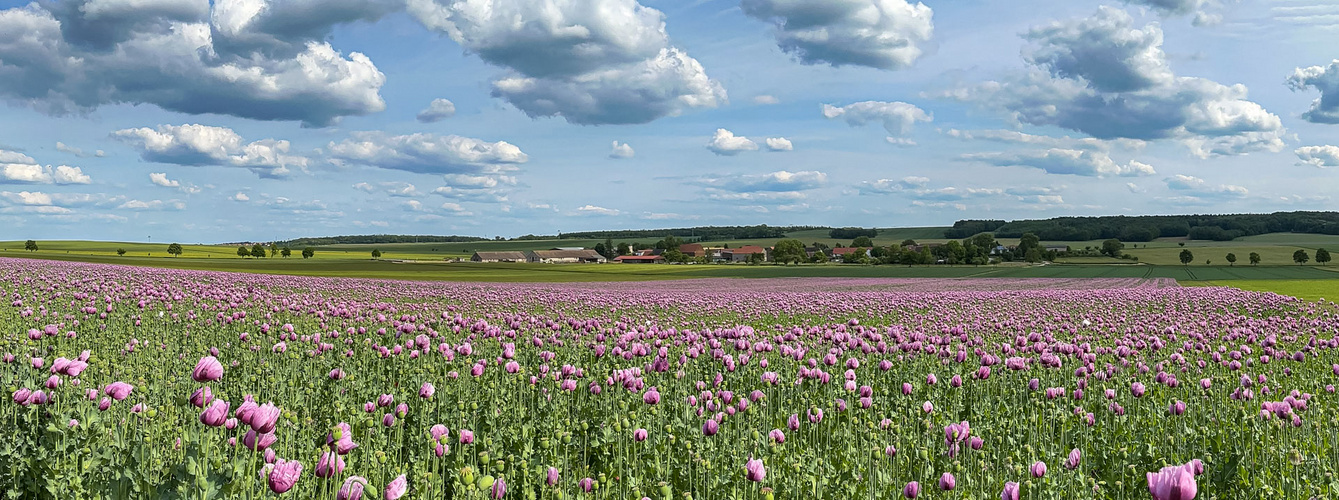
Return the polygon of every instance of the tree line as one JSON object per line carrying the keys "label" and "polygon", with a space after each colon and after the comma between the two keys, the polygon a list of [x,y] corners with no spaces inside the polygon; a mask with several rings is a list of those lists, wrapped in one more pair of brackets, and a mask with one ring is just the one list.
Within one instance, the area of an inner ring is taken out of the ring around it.
{"label": "tree line", "polygon": [[1000,238],[1016,238],[1030,232],[1048,241],[1084,241],[1104,239],[1117,239],[1127,242],[1147,242],[1162,237],[1188,237],[1195,240],[1229,241],[1239,237],[1280,232],[1339,235],[1339,212],[1320,212],[1299,211],[1264,214],[1138,216],[1084,217],[1064,217],[1040,220],[1005,221],[1001,220],[960,220],[944,233],[946,238],[959,239],[990,231]]}
{"label": "tree line", "polygon": [[435,236],[405,235],[347,235],[341,236],[302,238],[275,242],[281,246],[298,247],[307,247],[329,245],[352,244],[380,244],[403,243],[449,243],[487,241],[487,238],[468,236]]}

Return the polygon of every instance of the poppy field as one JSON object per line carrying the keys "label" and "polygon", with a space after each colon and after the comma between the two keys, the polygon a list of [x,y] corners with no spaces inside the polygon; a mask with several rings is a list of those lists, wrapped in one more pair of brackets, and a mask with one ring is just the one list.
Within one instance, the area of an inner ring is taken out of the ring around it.
{"label": "poppy field", "polygon": [[551,284],[414,282],[255,275],[0,258],[0,382],[9,397],[0,402],[0,491],[13,499],[234,498],[443,499],[840,499],[871,498],[1056,499],[1170,499],[1339,498],[1339,400],[1339,317],[1333,303],[1218,287],[1184,288],[1167,279],[795,279]]}

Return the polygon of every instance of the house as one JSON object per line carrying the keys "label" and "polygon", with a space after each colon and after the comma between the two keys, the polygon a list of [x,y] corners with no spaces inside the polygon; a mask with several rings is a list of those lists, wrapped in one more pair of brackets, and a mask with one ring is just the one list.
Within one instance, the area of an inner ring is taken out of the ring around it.
{"label": "house", "polygon": [[631,255],[629,256],[619,256],[614,259],[615,262],[627,264],[662,264],[666,262],[666,260],[663,256],[655,255],[647,255],[643,256],[639,255]]}
{"label": "house", "polygon": [[1069,247],[1065,245],[1049,245],[1044,247],[1044,250],[1048,251],[1052,251],[1061,253],[1069,251]]}
{"label": "house", "polygon": [[536,263],[603,263],[608,262],[606,258],[593,250],[584,249],[580,250],[539,250],[529,251],[525,254],[527,262]]}
{"label": "house", "polygon": [[516,251],[501,251],[497,252],[475,252],[469,260],[473,262],[527,262],[527,257],[524,252]]}
{"label": "house", "polygon": [[690,257],[700,257],[707,256],[706,249],[700,244],[694,243],[692,244],[684,244],[679,247],[680,252]]}
{"label": "house", "polygon": [[556,247],[551,249],[552,250],[567,251],[576,251],[585,250],[585,248],[583,247]]}
{"label": "house", "polygon": [[770,260],[770,252],[768,249],[754,245],[748,245],[733,249],[726,249],[722,250],[722,255],[723,259],[732,262],[747,262],[753,254],[762,254],[765,260]]}

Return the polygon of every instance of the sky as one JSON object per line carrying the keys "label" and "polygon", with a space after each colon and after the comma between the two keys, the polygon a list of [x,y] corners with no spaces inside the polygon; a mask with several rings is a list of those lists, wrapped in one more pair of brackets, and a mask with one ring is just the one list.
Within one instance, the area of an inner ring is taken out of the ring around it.
{"label": "sky", "polygon": [[1339,168],[1339,3],[1333,0],[953,0],[910,3],[903,0],[82,0],[0,1],[0,217],[0,239],[83,239],[204,243],[372,233],[503,236],[609,229],[761,224],[890,227],[949,225],[958,219],[1021,219],[1072,216],[1333,210]]}

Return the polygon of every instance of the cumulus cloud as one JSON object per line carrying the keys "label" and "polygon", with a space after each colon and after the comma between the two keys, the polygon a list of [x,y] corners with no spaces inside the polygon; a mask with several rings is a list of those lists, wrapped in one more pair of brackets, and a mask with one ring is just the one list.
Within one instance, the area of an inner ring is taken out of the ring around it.
{"label": "cumulus cloud", "polygon": [[179,188],[181,185],[179,181],[168,179],[166,173],[150,173],[149,176],[152,183],[159,186],[173,188]]}
{"label": "cumulus cloud", "polygon": [[780,100],[776,97],[771,95],[758,95],[753,98],[753,103],[760,105],[772,105],[779,104]]}
{"label": "cumulus cloud", "polygon": [[598,206],[588,205],[590,204],[577,208],[577,214],[590,215],[616,216],[621,213],[619,210],[606,208]]}
{"label": "cumulus cloud", "polygon": [[785,138],[780,137],[776,138],[766,138],[764,142],[768,150],[774,152],[789,151],[793,151],[793,145],[791,141]]}
{"label": "cumulus cloud", "polygon": [[513,176],[494,174],[471,175],[465,174],[448,174],[443,176],[445,185],[434,189],[432,193],[452,200],[482,203],[499,203],[506,202],[511,187],[518,184],[517,178]]}
{"label": "cumulus cloud", "polygon": [[849,126],[856,127],[876,122],[882,123],[889,136],[889,142],[895,144],[910,145],[915,143],[902,138],[910,133],[915,123],[933,121],[933,116],[917,106],[903,102],[863,101],[840,107],[827,104],[822,105],[822,115],[828,119],[843,119]]}
{"label": "cumulus cloud", "polygon": [[90,184],[92,179],[78,167],[63,165],[53,166],[40,164],[34,159],[24,154],[6,150],[0,150],[0,184]]}
{"label": "cumulus cloud", "polygon": [[784,170],[758,175],[746,175],[723,177],[712,177],[699,180],[698,184],[718,189],[735,192],[775,192],[800,191],[814,189],[824,186],[827,181],[827,176],[824,172],[812,171],[789,172]]}
{"label": "cumulus cloud", "polygon": [[1227,86],[1204,78],[1178,77],[1171,73],[1161,48],[1162,32],[1156,23],[1135,30],[1132,18],[1122,10],[1102,6],[1093,17],[1057,23],[1030,31],[1024,36],[1035,44],[1026,54],[1034,70],[1022,77],[938,93],[940,97],[971,101],[1003,111],[1019,124],[1048,125],[1079,131],[1099,139],[1179,140],[1198,156],[1237,155],[1259,150],[1280,151],[1286,131],[1279,117],[1247,98],[1247,88],[1242,85]]}
{"label": "cumulus cloud", "polygon": [[1220,11],[1223,6],[1219,0],[1125,0],[1126,3],[1149,7],[1166,16],[1177,16],[1194,14],[1193,24],[1201,26],[1216,24],[1222,21],[1222,15]]}
{"label": "cumulus cloud", "polygon": [[727,156],[732,156],[745,151],[755,151],[759,149],[758,145],[753,141],[746,137],[734,135],[730,130],[723,129],[717,129],[712,139],[707,143],[706,147],[714,153],[718,155]]}
{"label": "cumulus cloud", "polygon": [[1012,130],[978,130],[974,131],[954,129],[948,129],[944,134],[950,137],[968,141],[985,141],[1018,144],[1024,144],[1043,147],[1069,149],[1086,149],[1098,151],[1108,151],[1114,147],[1132,150],[1139,150],[1144,148],[1146,144],[1143,140],[1118,138],[1110,140],[1103,140],[1092,138],[1075,138],[1067,136],[1056,137],[1043,135],[1030,134]]}
{"label": "cumulus cloud", "polygon": [[645,123],[693,108],[713,108],[726,101],[726,93],[719,83],[709,78],[701,64],[679,48],[670,45],[663,13],[632,0],[595,0],[576,2],[553,0],[407,0],[408,12],[430,29],[442,32],[484,61],[509,69],[510,73],[493,82],[493,96],[503,98],[531,117],[561,117],[574,124],[618,124]]}
{"label": "cumulus cloud", "polygon": [[87,153],[81,149],[70,146],[62,142],[58,141],[55,145],[55,150],[62,152],[69,153],[81,158],[94,157],[101,157],[105,156],[105,152],[102,150],[97,150],[91,153]]}
{"label": "cumulus cloud", "polygon": [[416,118],[419,122],[426,123],[434,123],[445,119],[454,116],[456,112],[456,107],[450,100],[440,98],[432,100],[428,107],[421,111]]}
{"label": "cumulus cloud", "polygon": [[412,183],[398,181],[382,182],[375,184],[364,182],[357,183],[352,186],[355,189],[370,193],[375,193],[380,192],[395,197],[414,197],[420,194]]}
{"label": "cumulus cloud", "polygon": [[125,202],[117,207],[119,209],[141,211],[161,211],[165,210],[178,211],[185,210],[187,205],[183,202],[178,200],[141,200],[133,199]]}
{"label": "cumulus cloud", "polygon": [[778,46],[804,64],[828,64],[835,67],[854,65],[893,70],[909,66],[923,54],[922,46],[930,40],[933,32],[933,10],[921,3],[912,4],[904,0],[831,0],[819,2],[804,0],[742,0],[741,7],[745,14],[773,25]]}
{"label": "cumulus cloud", "polygon": [[1116,163],[1106,152],[1065,149],[1047,149],[1043,150],[1016,152],[975,153],[962,155],[960,159],[985,163],[997,166],[1020,166],[1036,168],[1051,174],[1061,174],[1094,177],[1110,177],[1117,176],[1126,177],[1145,176],[1157,174],[1151,165],[1132,160],[1123,165]]}
{"label": "cumulus cloud", "polygon": [[161,125],[155,129],[145,128],[125,129],[112,132],[112,137],[130,145],[138,150],[142,159],[152,162],[191,166],[219,166],[245,168],[263,178],[285,178],[292,174],[291,167],[305,171],[310,161],[307,157],[290,153],[291,145],[287,140],[266,139],[247,143],[233,129],[195,124],[177,125]]}
{"label": "cumulus cloud", "polygon": [[861,195],[872,195],[897,193],[924,187],[929,183],[930,179],[925,177],[913,176],[908,176],[899,180],[889,179],[880,179],[873,181],[864,181],[855,187]]}
{"label": "cumulus cloud", "polygon": [[370,114],[385,109],[379,91],[386,78],[363,53],[342,54],[324,40],[333,24],[369,17],[339,15],[374,4],[392,3],[361,0],[316,1],[222,0],[211,3],[204,0],[70,0],[62,2],[46,2],[0,10],[0,61],[0,96],[51,114],[82,112],[113,103],[152,104],[168,110],[191,114],[216,113],[262,120],[294,120],[317,126],[329,125],[342,116]]}
{"label": "cumulus cloud", "polygon": [[621,143],[618,141],[613,141],[611,152],[609,153],[609,157],[615,159],[625,159],[634,157],[635,153],[634,149],[626,143]]}
{"label": "cumulus cloud", "polygon": [[1239,198],[1244,197],[1250,193],[1245,187],[1233,185],[1212,185],[1202,179],[1192,176],[1178,174],[1164,179],[1169,189],[1184,192],[1189,196],[1197,198]]}
{"label": "cumulus cloud", "polygon": [[249,196],[242,192],[238,192],[230,198],[235,201],[242,202],[246,202],[250,200]]}
{"label": "cumulus cloud", "polygon": [[1306,146],[1298,148],[1294,152],[1301,161],[1298,165],[1307,165],[1321,168],[1330,167],[1339,167],[1339,146],[1323,145],[1321,146]]}
{"label": "cumulus cloud", "polygon": [[383,132],[354,132],[350,138],[338,143],[332,142],[327,149],[332,160],[340,165],[353,164],[418,173],[439,174],[467,174],[496,173],[515,170],[517,165],[527,162],[529,157],[517,147],[504,141],[490,142],[461,136],[420,133],[408,135],[389,135]]}
{"label": "cumulus cloud", "polygon": [[1321,92],[1321,97],[1313,101],[1311,108],[1301,116],[1308,121],[1315,123],[1330,124],[1339,124],[1339,58],[1324,66],[1313,66],[1305,68],[1297,68],[1291,76],[1287,79],[1287,83],[1292,90],[1301,91],[1313,88]]}

